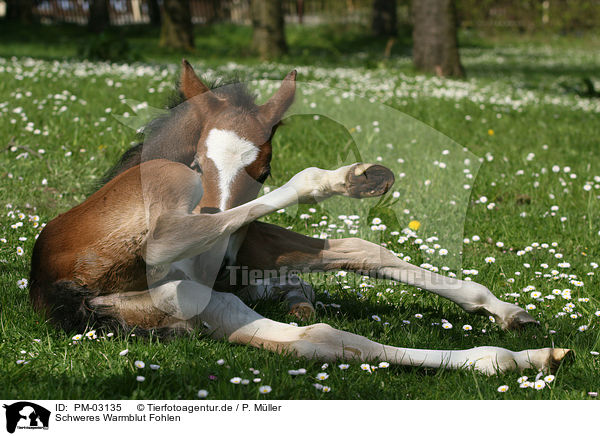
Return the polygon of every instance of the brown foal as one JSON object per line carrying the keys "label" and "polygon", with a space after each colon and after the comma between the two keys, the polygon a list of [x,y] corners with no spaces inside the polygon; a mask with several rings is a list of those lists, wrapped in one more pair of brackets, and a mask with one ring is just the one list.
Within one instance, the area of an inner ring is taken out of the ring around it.
{"label": "brown foal", "polygon": [[[391,171],[380,165],[358,163],[333,170],[306,168],[274,191],[257,198],[260,187],[269,174],[272,151],[271,140],[283,116],[294,100],[296,72],[288,73],[277,92],[264,105],[258,105],[238,86],[210,90],[197,76],[188,62],[184,60],[180,88],[185,101],[166,117],[150,123],[145,141],[125,154],[108,182],[84,202],[48,223],[37,240],[32,259],[30,295],[33,306],[53,322],[69,330],[84,328],[88,324],[127,328],[185,330],[205,327],[213,337],[306,357],[330,360],[341,358],[366,360],[383,359],[395,364],[457,368],[469,367],[488,373],[520,368],[554,368],[570,351],[566,349],[548,348],[515,352],[495,347],[479,347],[467,350],[420,350],[389,346],[322,324],[299,327],[264,318],[246,305],[227,284],[227,272],[234,266],[270,270],[286,267],[292,270],[325,271],[340,269],[407,283],[449,299],[468,312],[493,315],[502,328],[513,328],[535,321],[522,308],[502,301],[480,284],[442,276],[409,264],[380,246],[357,238],[319,240],[255,220],[294,203],[315,203],[337,194],[357,198],[383,195],[395,181]],[[297,316],[306,317],[314,313],[312,287],[293,276],[246,287],[241,294],[250,300],[270,295],[284,298]]]}

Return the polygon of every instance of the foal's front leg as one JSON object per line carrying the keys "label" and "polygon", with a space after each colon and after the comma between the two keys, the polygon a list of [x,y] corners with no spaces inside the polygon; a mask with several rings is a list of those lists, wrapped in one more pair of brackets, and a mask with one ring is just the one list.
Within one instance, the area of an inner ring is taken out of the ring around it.
{"label": "foal's front leg", "polygon": [[[191,212],[195,206],[189,198],[198,196],[187,192],[197,179],[197,174],[188,169],[182,170],[182,165],[176,164],[165,166],[165,170],[179,171],[179,174],[148,174],[144,194],[148,209],[149,223],[148,236],[145,242],[144,259],[148,265],[163,265],[195,256],[208,250],[224,237],[229,236],[242,227],[261,217],[296,203],[316,203],[334,195],[340,195],[358,198],[383,195],[393,183],[394,177],[390,170],[380,165],[358,163],[331,170],[325,170],[317,168],[308,168],[295,175],[281,187],[252,201],[228,210],[214,214],[195,214]],[[174,206],[172,199],[183,197],[187,197]],[[161,179],[168,176],[170,184],[161,183]],[[181,187],[186,187],[186,195],[182,194]]]}
{"label": "foal's front leg", "polygon": [[237,263],[249,268],[267,270],[285,267],[302,271],[328,271],[340,269],[353,271],[364,275],[403,282],[424,289],[453,301],[467,312],[488,314],[494,316],[497,323],[504,329],[515,328],[524,324],[537,322],[526,311],[515,305],[499,300],[485,286],[469,281],[463,281],[440,275],[420,268],[400,259],[388,250],[376,244],[356,238],[321,240],[305,236],[274,225],[254,221],[248,228],[245,240],[238,253]]}

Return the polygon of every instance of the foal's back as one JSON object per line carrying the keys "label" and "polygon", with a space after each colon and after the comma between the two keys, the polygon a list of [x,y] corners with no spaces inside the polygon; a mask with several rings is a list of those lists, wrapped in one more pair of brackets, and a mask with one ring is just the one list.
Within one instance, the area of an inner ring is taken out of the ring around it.
{"label": "foal's back", "polygon": [[35,308],[49,315],[57,309],[61,315],[51,318],[62,318],[70,312],[77,312],[85,301],[99,295],[147,289],[147,267],[143,257],[143,247],[148,230],[147,213],[143,191],[153,196],[168,197],[177,202],[176,195],[171,191],[177,188],[174,178],[189,179],[192,171],[184,165],[164,160],[153,160],[134,167],[120,174],[79,205],[51,220],[42,231],[34,246],[30,280],[30,297]]}

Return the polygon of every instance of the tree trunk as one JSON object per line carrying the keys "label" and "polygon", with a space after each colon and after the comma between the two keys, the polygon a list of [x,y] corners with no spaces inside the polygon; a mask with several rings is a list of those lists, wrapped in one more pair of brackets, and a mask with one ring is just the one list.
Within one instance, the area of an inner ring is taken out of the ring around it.
{"label": "tree trunk", "polygon": [[161,14],[160,7],[158,3],[158,0],[149,0],[148,3],[148,12],[150,20],[150,24],[156,26],[160,26],[161,24]]}
{"label": "tree trunk", "polygon": [[19,5],[18,0],[7,0],[6,5],[5,20],[10,21],[16,21],[18,20],[19,12]]}
{"label": "tree trunk", "polygon": [[412,0],[413,30],[413,61],[416,68],[423,71],[434,73],[440,76],[451,76],[460,77],[465,74],[459,58],[457,39],[456,12],[453,0]]}
{"label": "tree trunk", "polygon": [[284,30],[284,17],[281,0],[251,0],[251,13],[253,28],[253,37],[252,48],[259,54],[262,59],[273,59],[282,55],[287,52],[287,47]]}
{"label": "tree trunk", "polygon": [[14,21],[19,22],[23,24],[31,24],[33,21],[33,0],[6,0],[6,11],[5,16],[6,20]]}
{"label": "tree trunk", "polygon": [[207,18],[208,23],[223,22],[231,21],[235,15],[237,17],[243,16],[242,9],[246,6],[246,2],[224,2],[220,0],[213,0],[209,2],[210,8]]}
{"label": "tree trunk", "polygon": [[299,24],[303,24],[304,10],[304,0],[297,0],[296,5],[297,12],[298,18],[298,22]]}
{"label": "tree trunk", "polygon": [[371,25],[372,31],[375,36],[397,36],[397,4],[396,0],[374,0],[373,3],[372,26]]}
{"label": "tree trunk", "polygon": [[177,50],[191,51],[194,47],[193,26],[191,16],[190,4],[189,0],[164,0],[162,11],[162,23],[160,41],[160,46]]}
{"label": "tree trunk", "polygon": [[100,33],[106,29],[110,25],[109,10],[109,0],[91,0],[90,5],[89,14],[88,27],[90,31],[96,33]]}

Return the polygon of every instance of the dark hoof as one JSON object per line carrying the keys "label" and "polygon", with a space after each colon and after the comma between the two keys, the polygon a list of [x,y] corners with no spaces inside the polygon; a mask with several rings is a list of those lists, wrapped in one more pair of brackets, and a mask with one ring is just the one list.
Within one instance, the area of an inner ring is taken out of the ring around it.
{"label": "dark hoof", "polygon": [[346,177],[346,181],[347,195],[354,198],[373,197],[379,196],[385,194],[393,184],[395,180],[393,173],[385,167],[380,165],[357,164],[349,171]]}
{"label": "dark hoof", "polygon": [[502,325],[502,328],[506,330],[517,330],[525,328],[531,326],[539,326],[540,322],[533,318],[530,314],[523,310],[518,312],[511,318],[508,321],[505,325]]}

